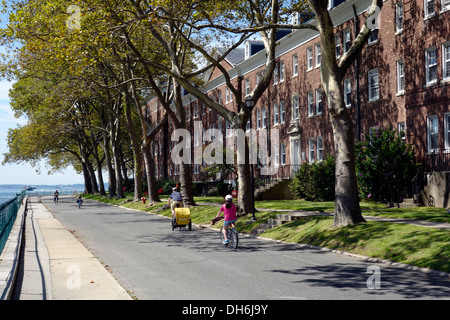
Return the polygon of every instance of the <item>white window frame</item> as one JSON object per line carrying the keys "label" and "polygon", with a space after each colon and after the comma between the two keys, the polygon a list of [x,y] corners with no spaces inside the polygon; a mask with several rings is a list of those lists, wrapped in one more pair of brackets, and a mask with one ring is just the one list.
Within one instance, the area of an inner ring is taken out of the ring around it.
{"label": "white window frame", "polygon": [[273,116],[273,123],[274,125],[278,125],[279,123],[279,108],[278,103],[274,103]]}
{"label": "white window frame", "polygon": [[450,150],[450,112],[444,114],[444,126],[445,144],[445,148],[447,151]]}
{"label": "white window frame", "polygon": [[309,91],[307,94],[308,113],[308,117],[310,117],[314,116],[314,93],[313,91]]}
{"label": "white window frame", "polygon": [[[378,69],[373,69],[368,72],[368,85],[369,93],[368,91],[369,97],[369,101],[375,101],[379,100],[380,94],[380,89],[379,76]],[[373,82],[373,75],[375,75],[376,73],[377,78],[377,82]],[[373,91],[376,90],[376,93]]]}
{"label": "white window frame", "polygon": [[[436,47],[433,47],[426,49],[425,53],[426,79],[426,84],[428,85],[432,85],[437,83],[437,51]],[[435,69],[434,73],[435,75],[434,79],[430,78],[430,77],[432,73],[430,73],[430,68],[431,68]],[[433,58],[431,55],[432,52],[434,52],[434,61],[433,63]]]}
{"label": "white window frame", "polygon": [[284,61],[280,61],[279,64],[279,83],[284,82],[285,78],[285,74]]}
{"label": "white window frame", "polygon": [[308,141],[308,160],[310,163],[315,161],[314,155],[315,139],[313,138],[309,138]]}
{"label": "white window frame", "polygon": [[273,72],[273,84],[274,86],[278,84],[279,80],[279,66],[277,62],[275,65],[275,68]]}
{"label": "white window frame", "polygon": [[323,111],[322,94],[322,92],[320,88],[318,89],[316,89],[315,92],[316,98],[315,96],[316,106],[316,113],[317,115],[321,115]]}
{"label": "white window frame", "polygon": [[341,57],[341,37],[340,33],[336,33],[338,34],[335,34],[335,58],[338,59]]}
{"label": "white window frame", "polygon": [[443,77],[443,81],[450,81],[450,41],[445,43],[442,46],[442,68],[443,74],[442,72]]}
{"label": "white window frame", "polygon": [[[349,27],[348,29],[343,30],[343,44],[344,54],[347,53],[351,46],[352,45],[351,40],[351,35]],[[348,44],[348,49],[347,47]]]}
{"label": "white window frame", "polygon": [[248,78],[247,77],[244,81],[245,93],[245,97],[251,96],[250,95],[250,79]]}
{"label": "white window frame", "polygon": [[299,76],[298,75],[298,56],[297,54],[293,54],[292,59],[292,69],[293,77]]}
{"label": "white window frame", "polygon": [[[436,5],[435,0],[424,0],[424,19],[427,19],[432,17],[435,16],[436,12]],[[428,4],[432,4],[431,3],[433,4],[433,11],[429,10],[429,8]]]}
{"label": "white window frame", "polygon": [[442,13],[450,10],[450,0],[442,0],[441,3],[441,8],[440,13]]}
{"label": "white window frame", "polygon": [[280,146],[280,157],[281,166],[285,166],[286,164],[286,148],[284,143],[281,143]]}
{"label": "white window frame", "polygon": [[401,33],[403,30],[404,19],[403,18],[403,6],[402,2],[397,2],[395,6],[395,21],[396,33]]}
{"label": "white window frame", "polygon": [[316,44],[315,45],[315,66],[316,68],[320,67],[322,58],[321,49],[321,45],[322,44],[318,43]]}
{"label": "white window frame", "polygon": [[[427,149],[430,154],[434,151],[438,151],[439,149],[439,119],[437,115],[427,116]],[[433,148],[431,144],[432,144],[433,135],[437,137],[437,146]]]}
{"label": "white window frame", "polygon": [[259,109],[257,109],[256,114],[256,118],[257,130],[261,129],[261,110]]}
{"label": "white window frame", "polygon": [[266,128],[268,127],[267,116],[267,108],[263,108],[262,111],[261,115],[262,119],[262,128]]}
{"label": "white window frame", "polygon": [[399,60],[401,61],[397,61],[397,94],[400,95],[404,94],[405,88],[405,81],[404,64],[403,60]]}
{"label": "white window frame", "polygon": [[313,51],[312,47],[308,47],[307,50],[307,71],[309,71],[313,69]]}
{"label": "white window frame", "polygon": [[283,99],[281,102],[280,100],[280,106],[279,104],[280,110],[280,124],[284,124],[285,122],[285,103]]}
{"label": "white window frame", "polygon": [[317,161],[322,161],[323,159],[323,140],[321,136],[317,137],[317,143],[316,141],[317,147]]}
{"label": "white window frame", "polygon": [[292,120],[299,119],[299,98],[298,94],[294,94],[292,98]]}
{"label": "white window frame", "polygon": [[398,127],[398,134],[401,135],[399,134],[403,133],[402,140],[405,141],[406,139],[406,125],[404,121],[400,121],[402,122],[398,122],[397,129]]}
{"label": "white window frame", "polygon": [[[344,102],[347,108],[351,107],[352,106],[351,91],[351,78],[346,78],[348,79],[344,79]],[[349,97],[349,93],[350,95],[350,100]]]}

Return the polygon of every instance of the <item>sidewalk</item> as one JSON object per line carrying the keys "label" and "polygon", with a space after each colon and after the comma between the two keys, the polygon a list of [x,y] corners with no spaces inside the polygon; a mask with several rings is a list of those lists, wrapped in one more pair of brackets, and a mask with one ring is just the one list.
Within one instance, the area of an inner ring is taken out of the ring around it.
{"label": "sidewalk", "polygon": [[129,295],[95,257],[57,220],[51,214],[42,203],[39,203],[37,198],[29,198],[26,222],[26,239],[23,251],[23,264],[19,272],[16,283],[17,289],[12,300],[128,300],[132,299]]}

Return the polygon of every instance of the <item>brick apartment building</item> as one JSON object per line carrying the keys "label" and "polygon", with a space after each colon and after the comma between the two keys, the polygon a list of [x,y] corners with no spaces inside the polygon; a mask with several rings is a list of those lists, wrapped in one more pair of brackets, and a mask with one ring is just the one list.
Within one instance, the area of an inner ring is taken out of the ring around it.
{"label": "brick apartment building", "polygon": [[[418,161],[427,164],[427,171],[449,171],[450,145],[450,0],[386,0],[379,16],[379,28],[374,30],[358,61],[348,71],[343,84],[345,101],[354,121],[356,137],[366,134],[375,126],[396,128],[405,132],[407,143],[414,145]],[[307,29],[283,31],[277,47],[277,65],[270,85],[253,110],[251,127],[257,131],[265,128],[269,130],[278,129],[280,134],[280,144],[274,155],[280,166],[277,178],[288,178],[293,168],[306,161],[320,161],[328,154],[333,154],[334,147],[331,127],[326,105],[326,100],[322,92],[319,69],[321,61],[320,40],[317,32]],[[224,62],[234,85],[246,96],[252,91],[265,65],[265,52],[258,41],[246,41],[244,48],[235,49]],[[336,55],[337,60],[348,50],[355,36],[355,32],[364,21],[364,13],[372,2],[367,0],[330,0],[330,14],[335,25]],[[227,132],[231,125],[191,95],[186,93],[184,101],[188,118],[187,127],[192,134],[192,147],[202,142],[194,141],[194,121],[201,121],[204,129],[214,128],[220,130],[225,138],[230,138]],[[173,126],[169,123],[153,143],[158,178],[176,178],[179,173],[177,166],[173,164],[169,155],[173,146],[170,137]],[[213,69],[204,90],[217,101],[231,110],[235,110],[237,106],[219,71]],[[443,195],[435,194],[434,198],[444,198],[443,206],[448,206],[450,178],[445,173],[437,183],[446,185]],[[153,99],[147,103],[147,114],[154,120],[162,114],[158,102]],[[203,164],[192,164],[193,181],[204,181]]]}

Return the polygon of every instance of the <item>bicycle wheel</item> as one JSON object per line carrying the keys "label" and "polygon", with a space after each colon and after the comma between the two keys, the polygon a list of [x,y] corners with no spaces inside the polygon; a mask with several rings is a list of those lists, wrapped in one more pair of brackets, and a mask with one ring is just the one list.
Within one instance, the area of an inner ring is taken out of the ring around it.
{"label": "bicycle wheel", "polygon": [[238,233],[236,229],[234,228],[230,228],[228,234],[229,241],[230,243],[234,249],[237,249],[239,240]]}

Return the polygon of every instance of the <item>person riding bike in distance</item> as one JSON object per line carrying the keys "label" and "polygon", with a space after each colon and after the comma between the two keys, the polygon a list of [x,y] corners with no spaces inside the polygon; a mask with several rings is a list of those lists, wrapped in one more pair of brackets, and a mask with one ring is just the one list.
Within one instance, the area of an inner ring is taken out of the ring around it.
{"label": "person riding bike in distance", "polygon": [[[172,219],[174,219],[175,215],[175,208],[180,208],[183,206],[181,193],[177,191],[177,189],[175,186],[172,190],[172,194],[169,197],[168,201],[168,205],[171,209],[172,215]],[[173,201],[172,204],[170,204],[171,200]]]}
{"label": "person riding bike in distance", "polygon": [[216,217],[220,217],[222,211],[223,213],[224,211],[224,221],[223,226],[224,244],[228,244],[227,230],[230,225],[235,223],[237,219],[236,213],[237,209],[235,205],[233,203],[233,198],[230,194],[225,197],[226,204],[222,205]]}
{"label": "person riding bike in distance", "polygon": [[59,199],[59,194],[58,190],[55,190],[54,195],[54,202],[57,203]]}

